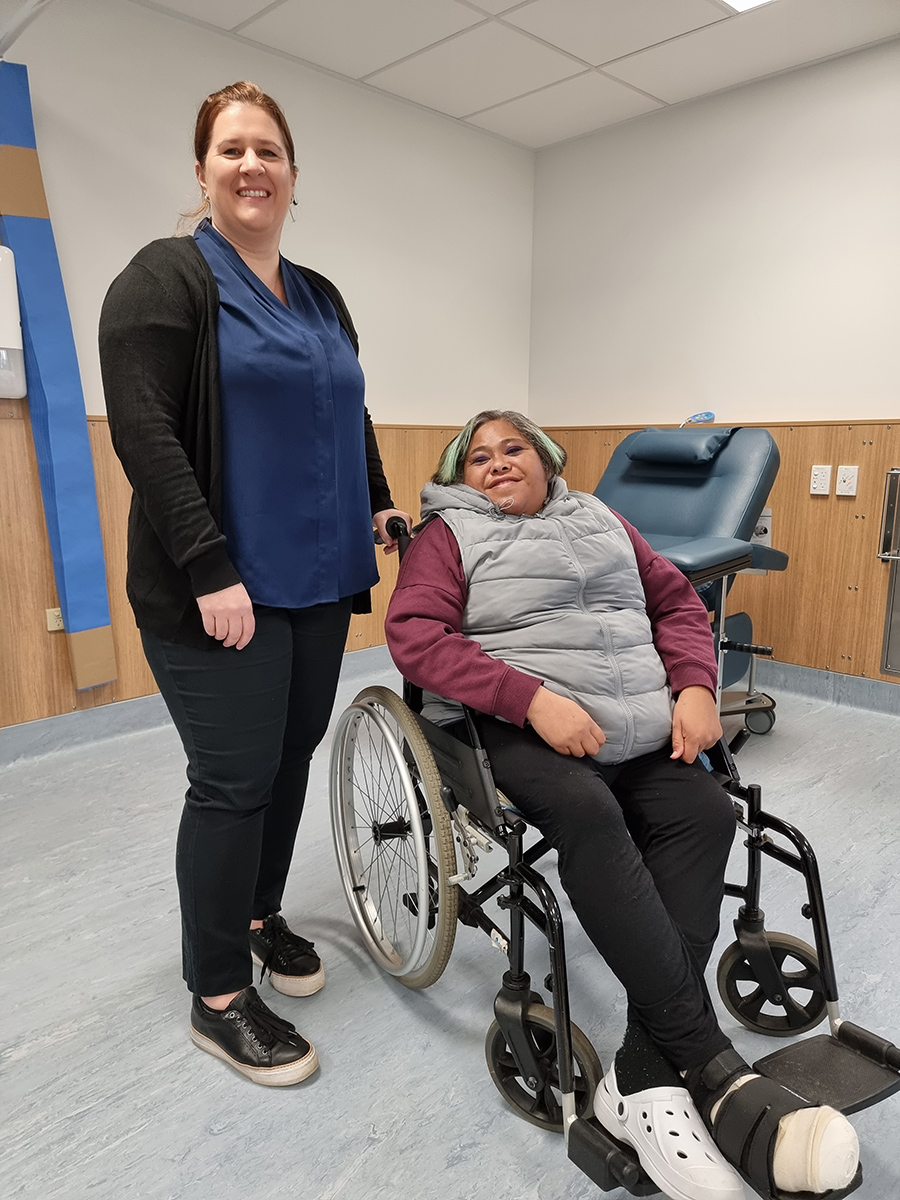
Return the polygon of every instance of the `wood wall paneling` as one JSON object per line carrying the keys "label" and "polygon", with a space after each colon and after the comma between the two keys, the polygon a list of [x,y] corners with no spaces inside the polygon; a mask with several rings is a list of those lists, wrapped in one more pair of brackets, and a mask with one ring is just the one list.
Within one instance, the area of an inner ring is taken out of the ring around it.
{"label": "wood wall paneling", "polygon": [[[778,444],[783,462],[769,501],[773,512],[774,545],[791,556],[787,571],[762,577],[740,576],[730,596],[730,610],[745,609],[753,616],[756,641],[774,645],[777,660],[897,683],[897,678],[880,672],[889,565],[877,559],[885,474],[900,463],[900,421],[858,425],[802,425],[768,426]],[[834,492],[838,465],[858,465],[859,484],[857,497],[837,496]],[[824,463],[833,467],[831,493],[827,496],[812,496],[809,491],[811,465]]]}
{"label": "wood wall paneling", "polygon": [[48,633],[45,610],[59,606],[44,516],[36,458],[26,402],[0,400],[0,727],[110,702],[116,694],[112,684],[79,692],[74,690],[65,636],[60,632]]}
{"label": "wood wall paneling", "polygon": [[[411,515],[415,523],[419,518],[419,496],[423,484],[435,470],[441,452],[460,427],[407,426],[377,426],[377,434],[379,446],[395,506]],[[353,617],[346,646],[350,651],[384,644],[383,626],[388,602],[396,581],[398,562],[396,554],[386,555],[378,548],[377,561],[381,582],[372,592],[372,613]]]}
{"label": "wood wall paneling", "polygon": [[[745,609],[753,617],[756,640],[774,645],[778,660],[898,683],[897,677],[879,673],[889,566],[876,559],[885,471],[900,464],[900,420],[859,425],[821,424],[769,425],[781,451],[782,466],[771,496],[775,545],[791,556],[788,570],[763,577],[740,576],[731,594],[729,610]],[[45,609],[58,606],[26,402],[0,403],[0,726],[147,694],[155,690],[124,591],[125,547],[129,488],[111,447],[106,420],[89,419],[119,678],[114,684],[75,693],[63,636],[46,632]],[[418,493],[457,427],[379,426],[378,437],[396,505],[418,518]],[[634,427],[566,427],[547,428],[570,453],[566,475],[571,487],[592,492],[616,446]],[[381,582],[373,592],[373,614],[353,618],[347,648],[356,649],[382,644],[384,612],[396,577],[397,559],[378,553]],[[859,466],[858,497],[835,496],[817,497],[809,495],[810,468],[818,463]]]}

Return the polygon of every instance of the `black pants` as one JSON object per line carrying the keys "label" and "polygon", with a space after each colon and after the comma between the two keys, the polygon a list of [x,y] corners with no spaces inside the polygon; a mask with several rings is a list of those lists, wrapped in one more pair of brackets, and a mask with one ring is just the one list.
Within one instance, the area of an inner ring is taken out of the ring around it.
{"label": "black pants", "polygon": [[189,783],[177,841],[176,872],[181,902],[184,979],[192,993],[209,996],[241,990],[253,981],[248,938],[249,922],[279,911],[305,797],[311,755],[325,734],[333,705],[352,604],[349,599],[299,610],[256,607],[256,634],[241,651],[216,644],[203,650],[173,644],[142,633],[145,654],[185,748]]}
{"label": "black pants", "polygon": [[669,759],[671,747],[610,768],[591,759],[560,756],[529,728],[524,729],[484,716],[478,725],[497,785],[558,851],[560,880],[585,931],[627,991],[630,1018],[639,1020],[674,1066],[681,1070],[702,1064],[731,1044],[719,1028],[702,975],[718,931],[726,864],[735,833],[735,818],[730,798],[702,766]]}

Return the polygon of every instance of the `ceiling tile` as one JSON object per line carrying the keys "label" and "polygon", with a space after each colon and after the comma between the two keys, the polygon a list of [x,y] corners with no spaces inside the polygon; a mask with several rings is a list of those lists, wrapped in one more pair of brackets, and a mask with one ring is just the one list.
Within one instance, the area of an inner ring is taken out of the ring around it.
{"label": "ceiling tile", "polygon": [[241,35],[353,78],[359,78],[486,19],[483,15],[452,0],[331,0],[288,0],[283,4],[240,29]]}
{"label": "ceiling tile", "polygon": [[468,122],[534,148],[539,148],[564,139],[571,138],[662,106],[649,98],[593,71],[589,72],[553,85],[538,92],[512,100],[500,106],[469,118]]}
{"label": "ceiling tile", "polygon": [[505,20],[595,65],[601,64],[686,32],[727,18],[728,14],[709,0],[628,0],[627,4],[619,0],[535,0],[531,4],[507,14]]}
{"label": "ceiling tile", "polygon": [[192,17],[223,29],[231,30],[268,6],[267,0],[161,0],[160,7],[171,12]]}
{"label": "ceiling tile", "polygon": [[373,75],[368,81],[375,86],[451,115],[459,117],[491,106],[581,72],[584,68],[572,59],[515,31],[494,23],[480,26],[412,58]]}
{"label": "ceiling tile", "polygon": [[639,53],[605,68],[607,72],[672,104],[900,34],[900,0],[776,0],[772,3]]}

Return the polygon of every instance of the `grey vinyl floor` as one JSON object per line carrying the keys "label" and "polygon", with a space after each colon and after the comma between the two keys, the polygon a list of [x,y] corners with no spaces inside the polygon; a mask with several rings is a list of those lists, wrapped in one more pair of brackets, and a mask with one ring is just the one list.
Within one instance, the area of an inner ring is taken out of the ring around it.
{"label": "grey vinyl floor", "polygon": [[[143,729],[138,708],[133,731],[12,758],[1,771],[3,940],[1,1195],[8,1200],[226,1200],[255,1194],[313,1200],[580,1200],[601,1194],[565,1157],[562,1139],[520,1121],[497,1094],[484,1064],[483,1043],[504,961],[480,932],[461,927],[449,969],[432,989],[414,994],[379,972],[364,953],[346,908],[334,862],[327,812],[327,743],[319,752],[284,915],[316,943],[326,964],[327,985],[305,1001],[276,996],[265,983],[261,994],[317,1044],[322,1070],[308,1082],[288,1089],[260,1089],[191,1045],[187,1032],[189,1002],[180,977],[178,913],[173,875],[174,835],[184,786],[181,744],[168,724]],[[900,886],[897,881],[898,718],[780,692],[777,723],[770,736],[753,739],[739,756],[743,778],[763,784],[768,808],[800,826],[815,845],[823,870],[845,1016],[894,1040],[900,1039]],[[624,996],[570,915],[567,921],[572,1013],[608,1063],[623,1029]],[[866,1176],[858,1200],[894,1200],[900,1193],[900,1096],[855,1115]],[[767,868],[763,901],[770,928],[808,936],[795,875],[775,864]],[[338,709],[365,683],[397,683],[383,649],[347,656]],[[745,1031],[722,1009],[723,1026],[749,1058],[760,1057],[778,1044]],[[545,952],[534,937],[529,955],[536,979],[546,973]],[[729,943],[732,912],[726,901],[721,945]]]}

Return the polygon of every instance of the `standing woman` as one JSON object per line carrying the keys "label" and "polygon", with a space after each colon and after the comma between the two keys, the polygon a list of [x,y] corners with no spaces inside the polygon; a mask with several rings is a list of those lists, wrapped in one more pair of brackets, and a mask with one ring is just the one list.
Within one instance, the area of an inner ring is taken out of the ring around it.
{"label": "standing woman", "polygon": [[351,612],[370,611],[369,590],[377,581],[372,522],[390,551],[396,548],[385,527],[394,510],[367,410],[355,330],[339,292],[327,279],[280,257],[279,242],[298,176],[291,133],[280,107],[252,83],[241,81],[207,97],[194,127],[196,168],[205,215],[192,236],[158,240],[143,248],[110,287],[100,318],[101,363],[112,441],[134,491],[129,523],[127,588],[149,663],[186,750],[189,786],[178,836],[176,870],[181,904],[184,977],[192,994],[191,1040],[259,1084],[287,1085],[309,1076],[318,1066],[315,1049],[287,1022],[267,1008],[252,985],[253,960],[287,996],[311,995],[324,984],[324,971],[311,943],[292,932],[279,913],[306,791],[310,759],[329,722]]}

